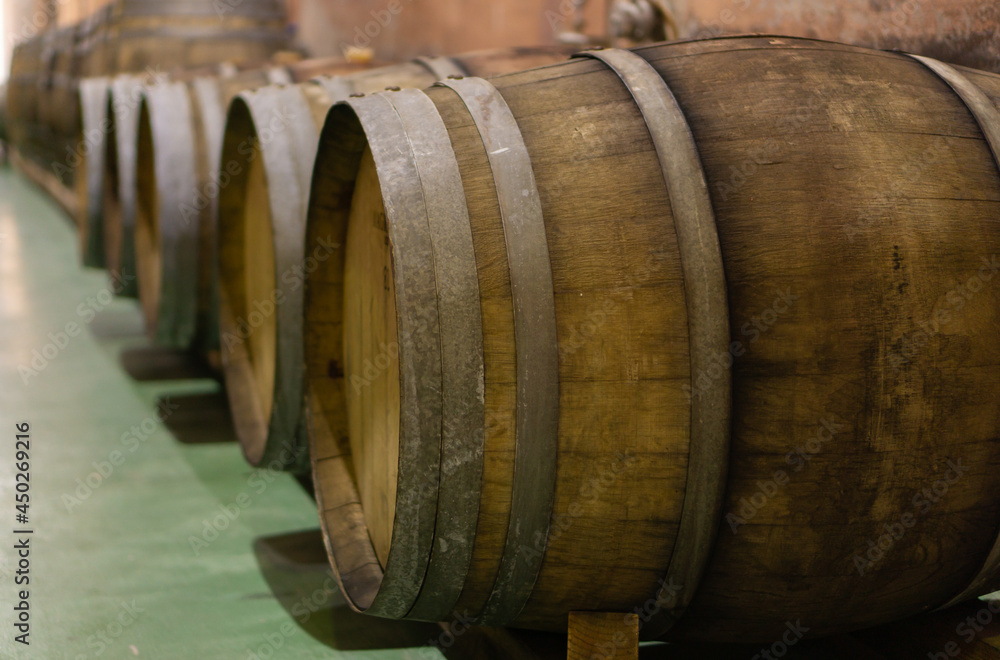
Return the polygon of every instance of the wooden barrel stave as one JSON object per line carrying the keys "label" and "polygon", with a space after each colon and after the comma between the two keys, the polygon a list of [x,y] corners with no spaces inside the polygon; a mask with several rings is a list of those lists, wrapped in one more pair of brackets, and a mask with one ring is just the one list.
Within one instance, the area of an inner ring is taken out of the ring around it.
{"label": "wooden barrel stave", "polygon": [[112,16],[111,34],[115,45],[112,65],[115,72],[139,72],[149,69],[162,72],[180,68],[190,69],[225,61],[246,65],[266,61],[271,54],[286,47],[287,39],[283,7],[274,0],[235,3],[221,8],[215,4],[199,2],[152,3],[144,0],[125,0],[118,3]]}
{"label": "wooden barrel stave", "polygon": [[[996,250],[997,238],[990,225],[1000,193],[996,164],[968,110],[939,79],[899,56],[810,41],[756,37],[640,50],[669,84],[691,126],[709,183],[725,262],[733,339],[752,346],[733,366],[733,457],[724,512],[736,512],[778,468],[792,477],[735,535],[723,518],[707,575],[674,635],[768,641],[793,614],[818,634],[879,623],[943,603],[969,585],[989,552],[1000,509],[981,495],[996,490],[996,423],[988,400],[995,397],[995,291],[933,350],[948,361],[916,355],[894,375],[886,368],[894,347],[913,329],[912,318],[932,318],[939,297],[983,266],[978,257]],[[645,122],[621,79],[598,62],[579,62],[496,79],[525,139],[545,211],[561,349],[559,466],[554,521],[570,521],[548,540],[539,578],[515,625],[560,629],[570,608],[630,610],[653,602],[674,546],[688,467],[689,405],[682,386],[698,386],[690,367],[684,289],[666,190]],[[350,393],[337,347],[343,332],[337,309],[345,254],[335,254],[311,279],[307,296],[307,349],[315,478],[335,563],[355,605],[363,610],[376,600],[381,577],[365,526],[371,524],[356,485],[324,482],[351,462],[341,401]],[[507,268],[481,135],[452,91],[428,91],[449,128],[462,174],[480,264]],[[360,147],[334,134],[334,124],[355,121],[339,108],[331,116],[319,153],[308,236],[345,232],[352,185],[343,158],[361,159]],[[859,577],[852,557],[903,512],[914,492],[940,479],[957,450],[969,468],[940,509],[897,541],[893,563]],[[501,408],[508,435],[513,398],[490,397],[503,384],[510,388],[514,343],[510,319],[498,337],[501,315],[484,300],[503,278],[482,278],[487,409]],[[466,590],[457,607],[476,612],[490,596],[507,514],[501,506],[491,521],[481,517]],[[803,480],[792,473],[787,454],[816,435],[825,420],[838,440],[812,458]],[[506,440],[506,462],[491,463],[488,433],[481,516],[494,500],[484,494],[490,481],[510,493],[512,439]],[[925,153],[937,154],[933,178],[894,179],[899,163],[926,163]],[[488,213],[470,208],[475,202],[492,208],[493,257],[480,259],[483,243],[475,227]],[[734,185],[732,165],[749,152],[759,156],[746,183]],[[581,340],[578,326],[594,316],[624,320]],[[611,480],[604,495],[592,501],[581,493],[595,473]],[[778,306],[784,319],[752,335],[754,317]],[[636,456],[617,478],[610,460],[616,450]],[[996,77],[968,74],[995,99]],[[885,408],[878,390],[908,408]],[[503,366],[507,378],[493,376],[490,364]],[[954,190],[977,191],[955,201]],[[809,89],[823,90],[811,107]],[[872,207],[879,221],[865,222]]]}

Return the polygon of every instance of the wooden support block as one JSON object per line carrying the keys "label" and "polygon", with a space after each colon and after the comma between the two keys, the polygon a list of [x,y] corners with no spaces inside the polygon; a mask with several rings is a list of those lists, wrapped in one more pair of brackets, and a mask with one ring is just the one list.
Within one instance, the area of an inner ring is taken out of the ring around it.
{"label": "wooden support block", "polygon": [[568,647],[567,660],[638,660],[639,628],[638,615],[634,614],[599,612],[571,612],[569,616]]}

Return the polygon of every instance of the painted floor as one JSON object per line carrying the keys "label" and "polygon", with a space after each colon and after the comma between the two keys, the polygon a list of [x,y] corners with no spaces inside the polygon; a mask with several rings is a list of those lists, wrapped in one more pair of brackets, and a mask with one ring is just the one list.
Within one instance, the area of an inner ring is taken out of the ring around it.
{"label": "painted floor", "polygon": [[[344,604],[329,573],[318,535],[316,506],[302,486],[287,474],[254,471],[244,462],[235,442],[218,384],[193,364],[151,348],[143,335],[136,302],[111,298],[105,274],[79,267],[73,226],[45,195],[10,170],[0,168],[0,658],[62,659],[111,658],[162,658],[167,660],[302,658],[394,659],[443,657],[425,644],[441,632],[436,626],[400,624],[352,614]],[[26,525],[15,522],[16,424],[29,423],[30,500]],[[29,647],[15,641],[20,590],[28,590]],[[19,559],[13,545],[28,537],[28,585],[15,586]]]}

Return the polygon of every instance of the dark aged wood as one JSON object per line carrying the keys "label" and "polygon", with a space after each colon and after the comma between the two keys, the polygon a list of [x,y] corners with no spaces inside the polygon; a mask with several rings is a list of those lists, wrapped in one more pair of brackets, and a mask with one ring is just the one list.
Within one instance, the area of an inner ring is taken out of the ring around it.
{"label": "dark aged wood", "polygon": [[[729,351],[729,315],[724,268],[709,191],[695,141],[682,111],[669,88],[652,66],[638,55],[626,50],[611,49],[589,52],[586,56],[600,60],[617,73],[632,94],[650,132],[670,198],[685,286],[692,373],[709,370],[717,356]],[[694,594],[706,566],[724,496],[727,464],[729,457],[731,383],[730,374],[726,372],[692,402],[689,468],[685,488],[684,507],[665,583],[685,585],[685,590],[675,594],[665,587],[656,596],[661,609],[650,623],[648,632],[658,636],[668,630],[684,612]]]}
{"label": "dark aged wood", "polygon": [[[565,631],[570,611],[636,612],[645,628],[660,609],[690,598],[690,605],[669,634],[676,638],[771,643],[792,629],[814,636],[869,627],[940,606],[963,592],[984,568],[990,575],[976,592],[999,587],[988,562],[1000,522],[1000,424],[995,403],[1000,393],[999,233],[1000,175],[982,128],[964,100],[940,76],[908,56],[803,39],[749,37],[638,48],[672,93],[694,140],[711,198],[728,298],[729,347],[714,366],[693,368],[689,291],[680,202],[668,179],[682,153],[658,153],[654,127],[636,101],[650,88],[631,89],[604,62],[581,60],[492,79],[514,117],[528,153],[541,204],[552,276],[559,353],[557,471],[550,531],[522,552],[542,554],[538,580],[513,625]],[[437,437],[451,417],[433,357],[413,352],[444,331],[403,310],[428,293],[415,283],[437,269],[436,258],[400,257],[414,207],[433,223],[412,176],[424,166],[397,170],[385,163],[416,158],[408,135],[389,114],[384,121],[342,105],[332,108],[319,144],[307,228],[307,251],[321,238],[340,246],[312,273],[305,296],[305,354],[314,481],[332,563],[350,600],[362,611],[378,601],[395,565],[419,564],[417,536],[399,537],[393,525],[414,502],[432,498],[439,516],[450,513],[434,495],[452,456]],[[485,434],[478,520],[462,593],[453,609],[474,618],[482,613],[495,588],[511,521],[518,436],[518,345],[502,196],[480,124],[453,89],[426,90],[451,137],[475,251],[482,324]],[[700,509],[701,524],[719,528],[700,584],[673,584],[665,577],[681,538],[688,481],[703,473],[705,458],[692,447],[696,404],[728,375],[732,377],[730,457],[722,510]],[[424,444],[441,448],[436,464],[427,447],[414,446],[405,406],[413,373],[422,373],[430,414]],[[957,69],[995,104],[1000,98],[1000,77]]]}
{"label": "dark aged wood", "polygon": [[[405,88],[427,86],[448,72],[489,75],[565,59],[565,48],[508,49],[373,68],[326,59],[325,74],[314,81],[281,89],[273,86],[237,97],[229,114],[220,165],[227,183],[219,193],[220,342],[228,392],[236,426],[246,457],[255,465],[285,466],[295,470],[308,468],[307,440],[302,420],[302,300],[304,271],[314,260],[327,258],[325,247],[303,253],[306,209],[317,142],[327,111],[334,101],[391,87]],[[307,61],[289,66],[293,79],[319,72],[318,66]],[[268,312],[276,294],[283,301]],[[443,552],[440,566],[449,561],[450,552]],[[456,498],[471,500],[468,492]],[[440,562],[430,564],[435,571]]]}
{"label": "dark aged wood", "polygon": [[568,639],[567,660],[592,660],[596,658],[611,660],[639,660],[639,616],[633,613],[570,612],[568,624]]}
{"label": "dark aged wood", "polygon": [[[912,57],[926,66],[945,81],[963,101],[976,120],[992,153],[995,162],[1000,168],[1000,111],[989,97],[958,70],[944,63],[926,57],[914,55]],[[984,593],[989,585],[997,583],[1000,576],[1000,538],[999,536],[980,571],[968,586],[943,607],[947,607],[973,598]]]}
{"label": "dark aged wood", "polygon": [[899,50],[930,56],[947,62],[1000,73],[1000,7],[995,3],[972,0],[935,0],[931,2],[903,0],[836,0],[710,0],[667,0],[663,3],[672,12],[682,38],[704,39],[718,36],[749,33],[776,34],[833,40],[866,47]]}

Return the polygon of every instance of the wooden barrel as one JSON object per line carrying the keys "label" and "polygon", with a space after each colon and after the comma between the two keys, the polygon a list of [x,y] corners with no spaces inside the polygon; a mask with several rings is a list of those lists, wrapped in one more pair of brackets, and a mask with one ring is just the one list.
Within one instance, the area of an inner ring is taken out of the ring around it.
{"label": "wooden barrel", "polygon": [[292,470],[308,470],[307,439],[302,425],[302,285],[315,260],[325,258],[323,249],[303,254],[306,206],[319,132],[330,105],[351,95],[381,90],[387,86],[425,87],[449,75],[493,75],[562,60],[568,55],[562,48],[500,49],[450,58],[427,59],[337,76],[324,76],[313,82],[284,88],[270,87],[236,97],[228,118],[222,159],[233,180],[221,189],[219,215],[219,266],[221,350],[228,395],[238,436],[248,461],[255,465],[284,466]]}
{"label": "wooden barrel", "polygon": [[43,36],[42,69],[39,81],[39,121],[57,135],[71,138],[76,136],[80,129],[80,106],[78,100],[77,84],[79,75],[76,44],[77,40],[77,26],[72,26],[48,32]]}
{"label": "wooden barrel", "polygon": [[95,163],[86,170],[100,172],[89,182],[85,197],[89,208],[100,209],[99,215],[88,216],[88,222],[84,225],[87,235],[80,238],[84,248],[84,257],[91,265],[103,267],[125,284],[117,293],[123,297],[135,297],[139,296],[138,267],[136,261],[134,240],[136,229],[137,197],[137,146],[142,92],[146,86],[158,83],[160,79],[146,76],[124,74],[113,77],[108,84],[103,114],[97,107],[87,117],[100,120],[106,128],[98,137],[103,143],[103,151],[91,150]]}
{"label": "wooden barrel", "polygon": [[16,44],[12,52],[11,65],[9,78],[8,109],[12,141],[15,146],[24,151],[28,146],[32,129],[38,121],[38,87],[41,64],[41,52],[42,42],[39,37]]}
{"label": "wooden barrel", "polygon": [[[113,273],[128,273],[135,277],[134,242],[136,146],[142,88],[176,77],[204,75],[234,75],[237,69],[231,64],[225,63],[211,67],[203,67],[190,72],[166,74],[120,75],[112,79],[100,77],[81,81],[80,92],[83,125],[80,141],[87,146],[85,161],[87,184],[78,188],[80,210],[87,215],[80,223],[83,261],[85,265],[106,268]],[[120,293],[130,297],[137,296],[137,284],[133,278]]]}
{"label": "wooden barrel", "polygon": [[168,3],[157,0],[119,0],[115,5],[112,17],[111,37],[115,45],[112,65],[115,72],[139,72],[149,69],[163,72],[178,68],[189,69],[225,61],[248,64],[266,61],[272,53],[286,48],[287,36],[283,4],[278,0],[244,0],[229,2],[205,2],[201,0],[174,0]]}
{"label": "wooden barrel", "polygon": [[1000,230],[1000,112],[1000,77],[909,56],[801,39],[754,36],[588,53],[581,60],[496,78],[449,80],[425,92],[405,91],[355,98],[330,110],[318,149],[307,223],[306,252],[332,246],[306,283],[304,332],[314,484],[332,564],[353,607],[384,617],[445,620],[455,612],[481,623],[565,631],[570,610],[639,612],[645,635],[770,643],[787,633],[819,635],[872,626],[1000,587],[1000,419],[995,410],[1000,391]]}
{"label": "wooden barrel", "polygon": [[164,345],[180,348],[198,348],[211,356],[218,348],[216,275],[214,266],[216,210],[219,192],[220,154],[226,110],[231,99],[242,91],[270,84],[291,84],[291,78],[286,67],[268,67],[212,76],[199,76],[186,81],[175,79],[150,86],[144,90],[137,145],[137,181],[138,199],[135,253],[139,278],[139,293],[150,337]]}
{"label": "wooden barrel", "polygon": [[[90,209],[86,222],[81,223],[83,258],[85,265],[106,268],[113,273],[127,273],[135,276],[134,232],[136,195],[135,178],[139,114],[143,88],[177,77],[213,74],[234,75],[236,70],[232,64],[227,63],[209,67],[203,67],[187,73],[129,75],[123,74],[110,79],[95,79],[81,85],[80,101],[83,112],[83,134],[80,140],[97,148],[87,150],[89,183],[80,192],[80,207]],[[139,295],[136,282],[133,278],[119,294],[131,297]],[[102,95],[101,89],[105,84],[107,91]]]}
{"label": "wooden barrel", "polygon": [[113,44],[109,35],[114,8],[113,4],[108,4],[90,15],[82,21],[78,27],[76,46],[76,58],[78,62],[79,77],[96,77],[107,76],[113,72]]}

